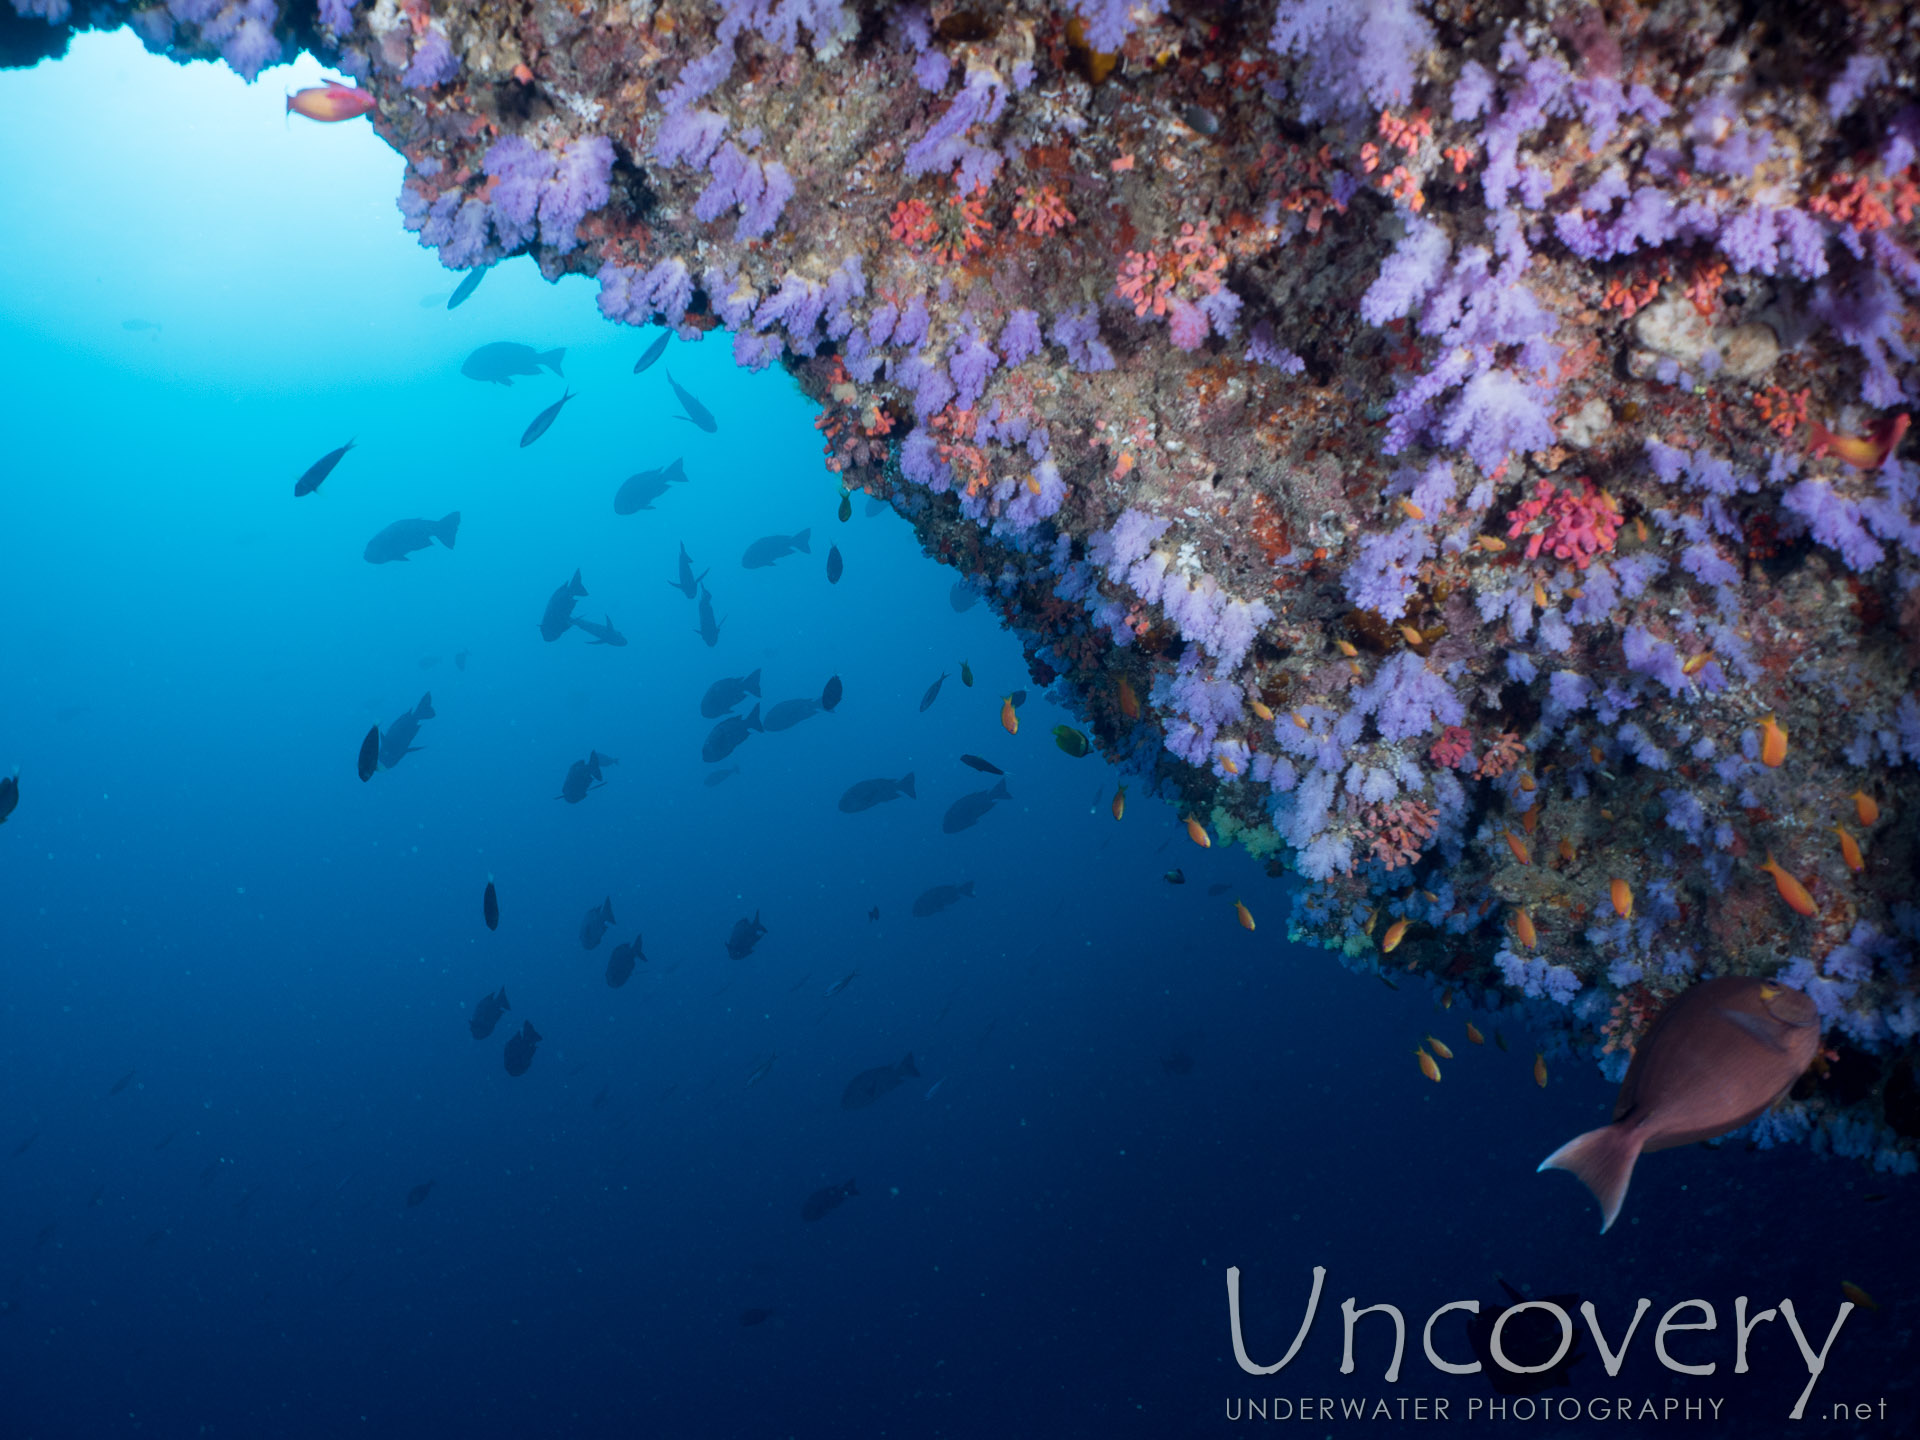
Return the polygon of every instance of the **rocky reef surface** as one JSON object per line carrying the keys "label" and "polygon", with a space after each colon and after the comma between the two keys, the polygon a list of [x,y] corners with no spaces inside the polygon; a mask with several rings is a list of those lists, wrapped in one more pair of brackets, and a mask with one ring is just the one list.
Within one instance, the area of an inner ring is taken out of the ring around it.
{"label": "rocky reef surface", "polygon": [[865,0],[169,0],[15,0],[0,10],[0,64],[60,53],[72,28],[130,25],[156,54],[223,58],[246,77],[305,47],[371,92],[376,130],[408,159],[404,223],[456,270],[527,252],[548,276],[594,274],[608,319],[710,336],[751,369],[782,363],[818,403],[828,471],[895,506],[1024,640],[1031,673],[1082,716],[1098,747],[1222,841],[1297,873],[1291,930],[1361,970],[1422,977],[1443,996],[1521,1014],[1551,1055],[1594,1055],[1613,1077],[1659,1006],[1703,974],[1762,973],[1810,993],[1826,1025],[1823,1057],[1747,1141],[1801,1140],[1909,1173],[1920,1156],[1920,906],[1920,461],[1907,431],[1920,341],[1920,22],[1907,5],[1515,0],[1295,0],[1231,7],[1173,0],[886,4]]}

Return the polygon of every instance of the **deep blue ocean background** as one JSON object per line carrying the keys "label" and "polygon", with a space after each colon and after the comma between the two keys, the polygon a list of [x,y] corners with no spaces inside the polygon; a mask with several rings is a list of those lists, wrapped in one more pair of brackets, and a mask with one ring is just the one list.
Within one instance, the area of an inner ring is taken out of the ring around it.
{"label": "deep blue ocean background", "polygon": [[[735,372],[722,335],[631,373],[650,335],[602,322],[584,278],[548,286],[526,258],[504,263],[451,313],[452,278],[400,228],[400,161],[365,126],[283,122],[280,91],[320,74],[310,58],[246,88],[228,70],[151,60],[128,35],[80,37],[67,61],[0,75],[0,397],[0,772],[21,768],[22,804],[0,831],[0,1436],[1060,1437],[1226,1434],[1229,1398],[1447,1396],[1460,1435],[1519,1431],[1460,1420],[1486,1381],[1440,1375],[1421,1356],[1419,1326],[1445,1300],[1578,1291],[1617,1335],[1639,1295],[1655,1302],[1616,1381],[1588,1351],[1566,1396],[1725,1397],[1723,1431],[1779,1434],[1806,1370],[1782,1323],[1757,1332],[1753,1374],[1731,1375],[1733,1298],[1793,1299],[1819,1341],[1850,1279],[1882,1304],[1850,1318],[1811,1405],[1887,1399],[1887,1419],[1816,1433],[1914,1434],[1915,1186],[1806,1153],[1687,1149],[1644,1161],[1613,1234],[1571,1177],[1531,1173],[1543,1154],[1606,1117],[1613,1087],[1567,1060],[1537,1089],[1528,1035],[1408,977],[1396,992],[1286,940],[1287,887],[1235,850],[1200,851],[1139,778],[1116,825],[1113,767],[1058,751],[1047,731],[1074,718],[1026,677],[1018,644],[984,604],[956,614],[944,571],[891,511],[840,523],[809,407],[782,372]],[[701,695],[711,680],[760,668],[767,704],[845,681],[839,711],[745,743],[725,784],[703,785]],[[1317,1324],[1297,1361],[1268,1380],[1242,1374],[1229,1347],[1224,1269],[1240,1265],[1254,1358],[1276,1360],[1294,1334],[1314,1264],[1330,1270]],[[545,598],[576,569],[627,648],[539,638]],[[566,349],[565,373],[485,386],[459,374],[473,348],[498,339]],[[393,519],[462,511],[457,547],[372,567],[361,548]],[[1667,1305],[1711,1299],[1721,1328],[1674,1344],[1719,1373],[1680,1378],[1653,1361],[1652,1329]],[[1384,1384],[1390,1326],[1363,1321],[1356,1374],[1340,1376],[1340,1299],[1407,1312],[1405,1373]],[[362,785],[355,750],[429,691],[423,750]],[[957,762],[969,750],[1004,766],[1014,798],[964,834],[941,833],[946,806],[992,781]],[[638,516],[611,512],[620,479],[681,456],[690,481]],[[727,622],[709,650],[670,579],[683,541]],[[912,1051],[921,1075],[865,1110],[840,1106],[849,1078]],[[919,796],[848,816],[834,802],[854,780],[915,772]],[[812,553],[748,572],[739,555],[755,537],[811,527]],[[568,764],[595,748],[621,761],[581,805],[555,799]],[[622,990],[602,979],[609,947],[640,931],[648,961]],[[527,1019],[546,1037],[526,1076],[504,1072],[502,1042]],[[514,1007],[489,1041],[467,1033],[474,1001],[504,984]],[[1698,1426],[1534,1421],[1527,1434],[1666,1433]],[[969,879],[978,896],[926,920],[908,913],[921,890]],[[676,419],[667,368],[718,416],[716,436]],[[318,497],[290,497],[310,461],[358,441]],[[860,1193],[814,1224],[800,1217],[808,1194],[855,1177]],[[619,921],[597,951],[581,949],[581,915],[609,895]],[[769,933],[746,960],[722,948],[734,921],[758,911]],[[1428,1032],[1458,1052],[1435,1087],[1411,1057]],[[532,447],[520,432],[569,385],[577,396]],[[1465,1044],[1466,1019],[1507,1030],[1511,1054]],[[997,724],[1002,694],[1028,688],[1018,737]],[[1399,1433],[1406,1425],[1339,1423],[1284,1433]],[[487,875],[502,897],[498,933],[480,923]],[[1457,1319],[1441,1325],[1442,1353],[1468,1358]]]}

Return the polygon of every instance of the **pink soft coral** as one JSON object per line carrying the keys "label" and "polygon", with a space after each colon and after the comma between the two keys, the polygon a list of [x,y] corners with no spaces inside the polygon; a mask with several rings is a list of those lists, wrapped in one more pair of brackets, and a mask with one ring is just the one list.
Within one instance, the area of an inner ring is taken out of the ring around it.
{"label": "pink soft coral", "polygon": [[1403,799],[1390,804],[1369,804],[1362,810],[1361,823],[1363,831],[1369,836],[1373,857],[1390,870],[1415,863],[1424,845],[1437,831],[1437,812],[1434,807],[1416,799]]}
{"label": "pink soft coral", "polygon": [[1543,550],[1555,559],[1570,560],[1583,571],[1596,556],[1612,549],[1622,520],[1613,497],[1598,489],[1584,476],[1576,482],[1580,489],[1558,489],[1545,478],[1537,483],[1535,494],[1509,514],[1508,539],[1530,533],[1526,554],[1529,559],[1537,558]]}

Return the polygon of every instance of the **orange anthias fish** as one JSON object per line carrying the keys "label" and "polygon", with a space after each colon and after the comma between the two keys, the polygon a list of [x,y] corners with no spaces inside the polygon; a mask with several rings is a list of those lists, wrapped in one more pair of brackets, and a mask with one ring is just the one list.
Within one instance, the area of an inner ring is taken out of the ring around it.
{"label": "orange anthias fish", "polygon": [[1850,870],[1857,872],[1864,870],[1864,859],[1857,842],[1843,826],[1835,826],[1835,832],[1839,838],[1842,858]]}
{"label": "orange anthias fish", "polygon": [[1864,1289],[1851,1282],[1843,1281],[1841,1285],[1842,1292],[1846,1299],[1858,1306],[1871,1311],[1878,1311],[1880,1307]]}
{"label": "orange anthias fish", "polygon": [[1011,694],[1003,698],[1003,705],[1000,718],[1004,729],[1010,734],[1018,734],[1018,720]]}
{"label": "orange anthias fish", "polygon": [[1417,1047],[1416,1052],[1421,1072],[1427,1079],[1436,1083],[1441,1082],[1441,1073],[1437,1064],[1432,1056],[1423,1048]]}
{"label": "orange anthias fish", "polygon": [[1505,832],[1505,840],[1516,861],[1524,866],[1530,866],[1530,852],[1525,842],[1510,829]]}
{"label": "orange anthias fish", "polygon": [[1438,1059],[1451,1060],[1454,1056],[1450,1048],[1433,1036],[1429,1035],[1426,1039],[1426,1044]]}
{"label": "orange anthias fish", "polygon": [[1623,919],[1631,919],[1634,899],[1629,882],[1615,877],[1610,883],[1610,900],[1616,913]]}
{"label": "orange anthias fish", "polygon": [[1410,923],[1408,917],[1401,917],[1390,926],[1383,936],[1381,947],[1382,953],[1391,953],[1403,939]]}
{"label": "orange anthias fish", "polygon": [[1126,794],[1126,787],[1122,785],[1117,788],[1111,804],[1111,812],[1115,821],[1121,821],[1124,815]]}
{"label": "orange anthias fish", "polygon": [[1466,1025],[1466,1034],[1469,1041],[1476,1045],[1484,1045],[1485,1041],[1483,1035],[1470,1020]]}
{"label": "orange anthias fish", "polygon": [[1778,724],[1776,718],[1770,715],[1761,724],[1761,760],[1768,768],[1776,768],[1784,762],[1788,747],[1788,735],[1785,729]]}
{"label": "orange anthias fish", "polygon": [[1904,412],[1884,420],[1864,437],[1844,436],[1828,430],[1817,422],[1808,422],[1816,447],[1829,450],[1849,466],[1860,469],[1878,468],[1889,459],[1909,428],[1910,416]]}
{"label": "orange anthias fish", "polygon": [[1821,1031],[1817,1008],[1806,994],[1751,976],[1724,976],[1693,986],[1663,1009],[1635,1050],[1615,1105],[1613,1124],[1582,1134],[1550,1155],[1538,1169],[1566,1169],[1586,1184],[1601,1207],[1604,1234],[1618,1216],[1638,1155],[1721,1136],[1754,1120],[1792,1086],[1818,1053]]}
{"label": "orange anthias fish", "polygon": [[1863,791],[1855,791],[1850,798],[1854,801],[1857,819],[1862,826],[1871,827],[1878,823],[1879,809],[1877,802]]}
{"label": "orange anthias fish", "polygon": [[1190,839],[1196,844],[1203,848],[1210,848],[1211,842],[1205,829],[1195,816],[1190,815],[1183,820]]}
{"label": "orange anthias fish", "polygon": [[1544,1089],[1548,1082],[1548,1074],[1543,1052],[1537,1052],[1533,1068],[1533,1077],[1537,1086]]}
{"label": "orange anthias fish", "polygon": [[1249,707],[1258,718],[1264,722],[1269,723],[1274,721],[1275,715],[1271,708],[1258,698],[1249,700]]}
{"label": "orange anthias fish", "polygon": [[1523,907],[1513,911],[1513,929],[1516,936],[1521,942],[1529,947],[1537,947],[1537,931],[1527,911]]}
{"label": "orange anthias fish", "polygon": [[1123,674],[1117,678],[1116,687],[1118,702],[1123,715],[1130,720],[1137,720],[1141,713],[1139,701],[1128,677]]}
{"label": "orange anthias fish", "polygon": [[286,97],[286,110],[323,123],[336,123],[367,114],[376,108],[376,99],[370,92],[335,82],[329,82],[323,85],[304,88]]}
{"label": "orange anthias fish", "polygon": [[1239,925],[1249,932],[1253,932],[1256,927],[1250,912],[1243,902],[1236,900],[1235,907]]}
{"label": "orange anthias fish", "polygon": [[1803,916],[1812,917],[1816,912],[1816,907],[1810,893],[1798,879],[1780,867],[1769,851],[1765,862],[1760,868],[1773,876],[1779,895],[1794,911]]}

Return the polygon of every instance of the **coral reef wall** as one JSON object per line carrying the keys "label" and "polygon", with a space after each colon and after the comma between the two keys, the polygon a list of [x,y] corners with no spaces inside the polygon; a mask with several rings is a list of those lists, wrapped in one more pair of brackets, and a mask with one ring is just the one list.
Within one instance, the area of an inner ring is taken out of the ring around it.
{"label": "coral reef wall", "polygon": [[1025,637],[1032,674],[1082,714],[1097,746],[1211,832],[1299,873],[1292,928],[1360,969],[1415,973],[1478,1004],[1521,1011],[1552,1054],[1594,1054],[1613,1075],[1661,1002],[1705,973],[1758,972],[1809,992],[1827,1024],[1825,1055],[1749,1140],[1803,1139],[1901,1171],[1916,1163],[1920,814],[1920,463],[1907,436],[1920,296],[1920,21],[1901,3],[1294,0],[1231,7],[1171,0],[897,4],[850,0],[321,0],[317,9],[265,0],[10,0],[0,60],[31,64],[77,26],[131,25],[156,53],[223,57],[245,77],[305,46],[370,90],[378,132],[408,158],[404,223],[458,270],[529,252],[547,275],[594,274],[608,319],[710,333],[751,369],[783,363],[819,405],[829,471],[892,504]]}

